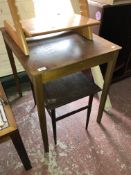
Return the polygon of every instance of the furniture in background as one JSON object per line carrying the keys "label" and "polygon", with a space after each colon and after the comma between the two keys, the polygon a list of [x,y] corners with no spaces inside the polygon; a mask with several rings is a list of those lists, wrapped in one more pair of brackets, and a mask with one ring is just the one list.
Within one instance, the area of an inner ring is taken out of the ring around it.
{"label": "furniture in background", "polygon": [[[97,26],[93,27],[95,33],[99,34],[102,37],[121,46],[122,46],[122,50],[119,53],[116,65],[114,71],[113,75],[112,82],[116,82],[127,77],[131,76],[131,21],[131,0],[125,1],[127,0],[120,1],[112,5],[94,2],[95,1],[91,0],[89,2],[90,15],[91,17],[101,21],[100,26]],[[101,66],[101,69],[103,73],[104,76],[105,74],[106,64],[105,64]]]}
{"label": "furniture in background", "polygon": [[76,32],[69,32],[58,34],[54,36],[50,37],[49,36],[39,39],[35,38],[32,40],[28,41],[28,47],[30,51],[30,55],[26,56],[17,45],[11,37],[6,31],[4,27],[1,31],[6,45],[7,51],[12,68],[14,74],[17,76],[17,74],[13,54],[15,54],[17,58],[24,68],[31,81],[33,84],[36,100],[41,131],[44,144],[45,152],[49,152],[49,147],[48,140],[46,119],[45,112],[45,91],[43,87],[47,82],[58,79],[65,76],[88,69],[88,68],[93,67],[107,62],[107,69],[101,98],[99,108],[97,119],[97,122],[100,123],[101,121],[106,99],[113,71],[117,58],[118,53],[121,48],[117,45],[110,42],[98,36],[94,35],[93,37],[93,41],[88,40],[83,37]]}
{"label": "furniture in background", "polygon": [[[98,93],[101,89],[95,84],[90,74],[90,76],[82,72],[78,72],[73,74],[60,78],[46,83],[44,89],[45,87],[45,106],[48,112],[51,117],[52,121],[53,133],[55,145],[56,144],[57,144],[56,122],[67,117],[86,109],[87,109],[86,129],[87,129],[89,121],[92,105],[93,98],[94,94]],[[79,108],[67,113],[60,116],[57,116],[56,113],[56,108],[58,108],[67,104],[73,102],[82,98],[87,97],[85,96],[89,96],[88,105],[85,106],[79,105]],[[36,104],[36,101],[35,96],[34,96],[34,100]],[[33,92],[34,95],[34,89],[34,88],[32,88]]]}
{"label": "furniture in background", "polygon": [[13,143],[20,158],[26,170],[32,169],[31,168],[31,164],[27,154],[23,143],[17,127],[16,124],[12,111],[8,102],[5,94],[1,82],[0,85],[0,141],[6,141],[3,139],[10,137]]}

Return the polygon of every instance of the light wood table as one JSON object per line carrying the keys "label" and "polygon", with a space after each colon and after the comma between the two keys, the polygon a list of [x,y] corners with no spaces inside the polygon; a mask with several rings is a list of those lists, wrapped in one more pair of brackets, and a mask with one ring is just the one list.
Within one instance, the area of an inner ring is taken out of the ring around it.
{"label": "light wood table", "polygon": [[51,37],[35,38],[28,42],[28,46],[30,51],[30,56],[25,56],[19,48],[7,33],[4,28],[1,30],[5,42],[13,73],[17,79],[18,89],[21,95],[20,87],[19,84],[15,65],[13,55],[12,53],[14,53],[24,68],[32,83],[33,83],[35,94],[37,106],[40,125],[41,130],[44,144],[45,152],[49,152],[49,147],[48,140],[46,119],[44,105],[45,100],[44,97],[44,90],[43,85],[47,82],[76,72],[81,71],[100,64],[107,63],[107,69],[101,98],[99,108],[97,119],[97,122],[100,123],[102,116],[107,95],[114,68],[117,58],[118,52],[122,48],[98,36],[94,35],[93,41],[88,40],[76,33],[71,32],[58,35]]}
{"label": "light wood table", "polygon": [[15,119],[7,99],[2,86],[0,81],[0,142],[5,140],[6,139],[11,138],[12,141],[21,160],[26,170],[32,169],[31,168],[31,164],[26,151],[18,129],[16,125]]}

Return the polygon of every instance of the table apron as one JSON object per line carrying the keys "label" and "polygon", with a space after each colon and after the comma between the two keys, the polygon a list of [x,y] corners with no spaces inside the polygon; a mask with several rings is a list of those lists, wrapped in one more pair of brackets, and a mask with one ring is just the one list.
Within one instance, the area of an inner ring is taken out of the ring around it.
{"label": "table apron", "polygon": [[[48,82],[48,81],[56,79],[70,74],[84,70],[92,67],[106,63],[108,63],[114,59],[114,52],[110,52],[112,53],[105,54],[89,59],[83,61],[78,63],[78,62],[73,64],[67,65],[63,67],[60,67],[56,69],[51,70],[43,71],[42,78],[42,82]],[[116,53],[118,51],[115,51],[115,55]]]}

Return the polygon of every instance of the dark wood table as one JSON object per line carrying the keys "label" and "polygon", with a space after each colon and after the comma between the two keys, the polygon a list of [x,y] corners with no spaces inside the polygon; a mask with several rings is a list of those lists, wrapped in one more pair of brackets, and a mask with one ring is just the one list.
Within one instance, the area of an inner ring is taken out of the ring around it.
{"label": "dark wood table", "polygon": [[16,69],[13,54],[14,53],[17,58],[24,68],[32,83],[33,83],[35,94],[37,106],[40,125],[41,130],[44,144],[45,152],[49,152],[49,147],[48,140],[46,119],[44,105],[45,100],[44,97],[44,90],[43,85],[47,82],[76,72],[81,71],[100,64],[107,63],[107,67],[104,84],[101,97],[97,119],[97,122],[100,123],[102,116],[107,95],[114,68],[117,58],[118,52],[122,48],[98,36],[94,35],[93,41],[88,40],[76,33],[71,32],[69,33],[56,34],[55,36],[48,36],[42,38],[38,38],[38,37],[28,41],[28,45],[30,52],[29,56],[24,55],[19,48],[5,30],[4,27],[1,31],[5,42],[11,66],[12,66],[13,73],[17,80],[18,87],[19,93],[21,93]]}

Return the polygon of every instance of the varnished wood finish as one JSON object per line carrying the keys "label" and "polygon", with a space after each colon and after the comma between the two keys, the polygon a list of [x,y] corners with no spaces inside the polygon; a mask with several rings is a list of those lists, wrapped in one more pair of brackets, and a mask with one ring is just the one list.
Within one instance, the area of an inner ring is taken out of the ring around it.
{"label": "varnished wood finish", "polygon": [[89,17],[89,13],[88,2],[87,0],[79,0],[80,8],[80,14],[83,16]]}
{"label": "varnished wood finish", "polygon": [[4,111],[8,122],[8,126],[5,128],[0,130],[0,141],[5,141],[6,138],[10,137],[13,143],[20,158],[26,170],[28,170],[32,168],[31,165],[30,161],[27,154],[23,143],[21,137],[17,128],[15,120],[11,109],[7,99],[5,93],[1,84],[1,81],[0,83],[0,97],[4,99],[4,101],[6,101],[5,105],[4,103],[3,105]]}
{"label": "varnished wood finish", "polygon": [[53,16],[51,19],[46,17],[43,17],[42,22],[40,18],[35,18],[24,20],[21,21],[22,27],[27,37],[31,37],[40,35],[47,34],[64,31],[80,28],[82,29],[86,27],[95,25],[99,24],[99,21],[95,20],[96,19],[89,18],[85,16],[82,16],[78,14],[74,14],[70,16],[65,16],[59,15],[53,18]]}
{"label": "varnished wood finish", "polygon": [[35,88],[35,93],[38,110],[38,114],[39,116],[41,129],[46,152],[49,148],[47,135],[46,126],[45,112],[43,108],[44,104],[44,96],[44,91],[42,88],[43,84],[47,82],[79,71],[84,70],[91,67],[105,63],[108,63],[107,69],[107,73],[100,103],[99,111],[97,119],[99,123],[101,120],[106,98],[108,91],[114,65],[117,58],[117,55],[121,47],[110,42],[98,36],[94,35],[93,37],[93,41],[90,41],[81,36],[76,33],[70,32],[72,33],[67,33],[48,38],[30,41],[28,42],[28,46],[30,50],[30,56],[25,56],[18,46],[15,43],[5,30],[6,29],[2,29],[2,33],[5,41],[11,50],[16,56],[26,71]]}
{"label": "varnished wood finish", "polygon": [[27,37],[32,37],[41,35],[65,31],[75,30],[80,34],[86,38],[91,40],[93,39],[92,34],[92,32],[90,26],[96,25],[100,23],[96,20],[89,18],[89,13],[88,4],[87,0],[79,0],[80,13],[78,14],[73,13],[72,15],[64,15],[60,14],[50,17],[45,16],[41,18],[35,18],[24,20],[21,19],[16,4],[16,0],[7,0],[11,14],[14,23],[14,27],[7,21],[4,22],[4,27],[5,25],[6,30],[10,35],[23,52],[25,55],[29,55],[29,51],[27,41]]}
{"label": "varnished wood finish", "polygon": [[32,168],[29,158],[27,154],[22,140],[19,132],[18,129],[16,131],[11,133],[10,136],[11,139],[13,143],[20,158],[22,163],[23,163],[24,166],[26,170],[30,170]]}
{"label": "varnished wood finish", "polygon": [[87,0],[70,0],[71,4],[73,9],[76,14],[82,14],[80,15],[85,16],[89,17],[89,13],[88,2]]}
{"label": "varnished wood finish", "polygon": [[[45,152],[49,152],[49,148],[47,143],[48,143],[47,129],[46,118],[44,104],[44,95],[43,86],[42,77],[41,75],[37,75],[33,77],[33,84],[35,95],[36,102],[37,106],[38,114],[40,125],[42,135],[43,141]],[[43,98],[40,98],[41,97]]]}
{"label": "varnished wood finish", "polygon": [[29,52],[25,36],[20,22],[21,19],[16,5],[15,2],[15,0],[7,0],[8,4],[11,14],[11,16],[12,16],[15,28],[6,21],[4,23],[5,27],[7,31],[14,40],[24,53],[26,55],[30,54],[29,53]]}
{"label": "varnished wood finish", "polygon": [[112,69],[113,71],[117,60],[118,53],[116,52],[115,52],[111,54],[113,55],[111,57],[113,58],[109,61],[111,62],[108,62],[106,71],[104,84],[103,87],[104,91],[102,91],[101,99],[101,103],[100,103],[98,115],[97,120],[98,123],[100,123],[102,118],[102,114],[104,109],[104,105],[106,100],[107,94],[106,92],[109,90],[109,86],[112,78],[113,73]]}
{"label": "varnished wood finish", "polygon": [[[77,13],[79,14],[86,17],[87,18],[89,18],[90,14],[89,16],[89,9],[87,0],[76,0],[79,1],[79,5],[80,11]],[[93,39],[92,30],[90,26],[88,26],[88,27],[80,29],[77,29],[77,32],[86,38],[90,39],[91,41]]]}

